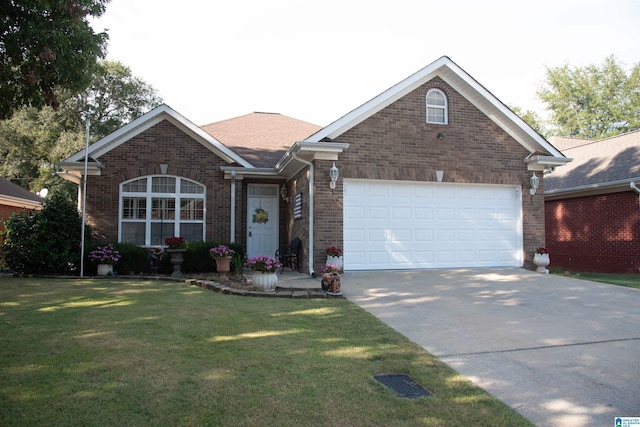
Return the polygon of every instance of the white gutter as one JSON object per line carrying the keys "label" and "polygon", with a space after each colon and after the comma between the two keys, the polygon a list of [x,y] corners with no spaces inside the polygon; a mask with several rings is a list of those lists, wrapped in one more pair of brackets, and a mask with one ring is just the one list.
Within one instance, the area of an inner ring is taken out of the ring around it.
{"label": "white gutter", "polygon": [[639,195],[640,193],[640,188],[632,181],[630,181],[629,184],[631,189],[632,189],[638,193]]}
{"label": "white gutter", "polygon": [[314,253],[313,249],[314,245],[314,238],[313,240],[314,231],[314,166],[312,162],[299,158],[296,153],[292,152],[292,157],[297,160],[309,166],[310,170],[309,185],[309,263],[309,275],[314,276],[313,262],[314,258]]}

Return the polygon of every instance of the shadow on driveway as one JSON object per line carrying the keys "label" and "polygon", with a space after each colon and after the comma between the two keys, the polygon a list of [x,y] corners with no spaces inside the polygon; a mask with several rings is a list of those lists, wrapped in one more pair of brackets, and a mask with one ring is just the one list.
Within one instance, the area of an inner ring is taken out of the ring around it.
{"label": "shadow on driveway", "polygon": [[436,356],[536,424],[542,426],[614,425],[614,417],[640,417],[640,290],[564,277],[537,273],[522,269],[479,269],[364,272],[347,272],[341,279],[345,296]]}

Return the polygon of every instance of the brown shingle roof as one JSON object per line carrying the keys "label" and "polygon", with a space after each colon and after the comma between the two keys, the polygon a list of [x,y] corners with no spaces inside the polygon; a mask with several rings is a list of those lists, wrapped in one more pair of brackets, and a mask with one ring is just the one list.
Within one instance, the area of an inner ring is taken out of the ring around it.
{"label": "brown shingle roof", "polygon": [[269,113],[256,112],[246,115],[202,126],[201,128],[222,143],[243,157],[256,167],[274,167],[288,149],[296,142],[304,139],[321,129],[322,127],[275,113]]}

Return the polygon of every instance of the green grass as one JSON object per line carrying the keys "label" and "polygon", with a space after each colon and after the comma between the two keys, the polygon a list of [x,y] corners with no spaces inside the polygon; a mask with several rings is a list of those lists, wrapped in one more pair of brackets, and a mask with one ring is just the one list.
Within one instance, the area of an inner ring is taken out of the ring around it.
{"label": "green grass", "polygon": [[617,285],[636,288],[640,288],[640,274],[625,274],[603,273],[579,272],[573,272],[562,270],[550,270],[551,273],[581,279]]}
{"label": "green grass", "polygon": [[[0,283],[0,425],[17,426],[141,426],[299,426],[303,425],[354,426],[531,425],[528,421],[368,313],[346,300],[305,300],[229,296],[175,282],[119,279],[83,280],[1,278]],[[407,373],[433,392],[434,396],[403,400],[373,379],[376,373]]]}

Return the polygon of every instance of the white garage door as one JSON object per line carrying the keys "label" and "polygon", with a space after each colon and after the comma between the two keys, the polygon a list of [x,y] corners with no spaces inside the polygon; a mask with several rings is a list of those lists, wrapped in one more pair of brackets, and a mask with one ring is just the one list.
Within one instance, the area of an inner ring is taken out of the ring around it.
{"label": "white garage door", "polygon": [[345,270],[490,267],[519,267],[523,265],[522,254],[522,223],[520,186],[510,186],[359,180],[344,179],[344,256]]}

